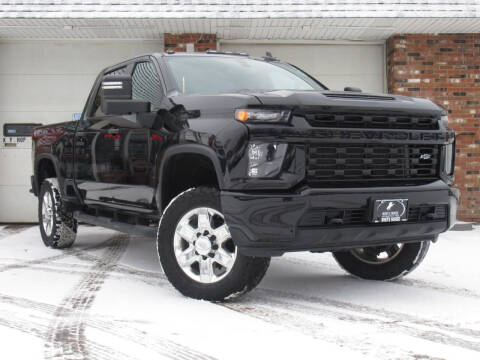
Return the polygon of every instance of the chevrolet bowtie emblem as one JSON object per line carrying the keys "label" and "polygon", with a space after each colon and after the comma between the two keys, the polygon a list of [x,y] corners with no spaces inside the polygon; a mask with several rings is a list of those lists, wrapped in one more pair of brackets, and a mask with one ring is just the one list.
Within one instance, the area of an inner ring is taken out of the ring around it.
{"label": "chevrolet bowtie emblem", "polygon": [[432,157],[431,154],[425,153],[420,155],[420,159],[425,160],[427,160],[431,158]]}

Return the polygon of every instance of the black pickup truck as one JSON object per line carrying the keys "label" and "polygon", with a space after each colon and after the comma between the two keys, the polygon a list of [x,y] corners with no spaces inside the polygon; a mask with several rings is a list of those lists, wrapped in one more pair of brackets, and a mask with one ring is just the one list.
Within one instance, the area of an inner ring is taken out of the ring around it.
{"label": "black pickup truck", "polygon": [[54,248],[69,248],[75,240],[78,221],[156,239],[161,265],[170,282],[185,296],[216,301],[230,299],[255,287],[265,274],[271,257],[293,251],[332,252],[338,263],[351,274],[364,279],[393,280],[407,274],[423,260],[431,242],[454,224],[459,194],[452,186],[454,168],[455,134],[448,128],[445,110],[428,100],[403,96],[363,93],[355,87],[333,92],[299,68],[271,57],[255,58],[242,54],[214,52],[192,54],[167,52],[140,56],[104,69],[94,83],[80,120],[37,128],[34,133],[32,189],[39,199],[39,224],[44,244]]}

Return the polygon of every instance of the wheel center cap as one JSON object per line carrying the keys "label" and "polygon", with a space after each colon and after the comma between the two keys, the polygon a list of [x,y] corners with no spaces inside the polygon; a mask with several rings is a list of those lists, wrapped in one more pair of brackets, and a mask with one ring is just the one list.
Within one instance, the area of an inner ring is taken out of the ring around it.
{"label": "wheel center cap", "polygon": [[211,243],[208,237],[204,236],[202,236],[198,238],[195,243],[195,250],[201,255],[206,255],[210,253],[211,249]]}

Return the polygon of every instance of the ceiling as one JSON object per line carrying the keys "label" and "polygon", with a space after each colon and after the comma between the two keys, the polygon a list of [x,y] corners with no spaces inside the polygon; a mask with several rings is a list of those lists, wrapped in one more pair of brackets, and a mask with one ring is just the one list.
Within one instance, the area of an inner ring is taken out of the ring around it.
{"label": "ceiling", "polygon": [[459,18],[480,17],[480,4],[478,0],[24,0],[0,0],[0,18],[30,18],[109,19],[124,18],[179,19],[183,18],[208,19],[248,19],[331,18]]}
{"label": "ceiling", "polygon": [[100,39],[137,40],[155,40],[162,39],[164,33],[216,33],[218,39],[229,40],[343,40],[376,41],[384,40],[396,33],[480,33],[480,20],[476,18],[302,18],[228,19],[185,19],[181,18],[165,19],[12,19],[0,18],[0,40],[90,40]]}

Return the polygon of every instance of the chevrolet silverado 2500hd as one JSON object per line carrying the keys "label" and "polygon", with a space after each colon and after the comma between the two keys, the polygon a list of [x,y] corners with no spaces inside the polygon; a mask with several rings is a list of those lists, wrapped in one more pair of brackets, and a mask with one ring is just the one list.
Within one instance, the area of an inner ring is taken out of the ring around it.
{"label": "chevrolet silverado 2500hd", "polygon": [[390,280],[404,276],[422,262],[431,242],[454,224],[459,193],[452,186],[456,135],[448,128],[445,110],[428,100],[395,95],[364,93],[355,88],[332,92],[299,68],[271,57],[253,58],[246,55],[214,52],[190,54],[167,53],[140,56],[104,69],[93,85],[80,120],[37,128],[34,133],[32,189],[38,197],[40,230],[45,245],[55,248],[69,248],[75,240],[78,221],[156,238],[161,265],[170,282],[183,294],[194,298],[222,301],[254,288],[265,274],[271,257],[294,251],[332,252],[337,262],[349,273],[365,279]]}

